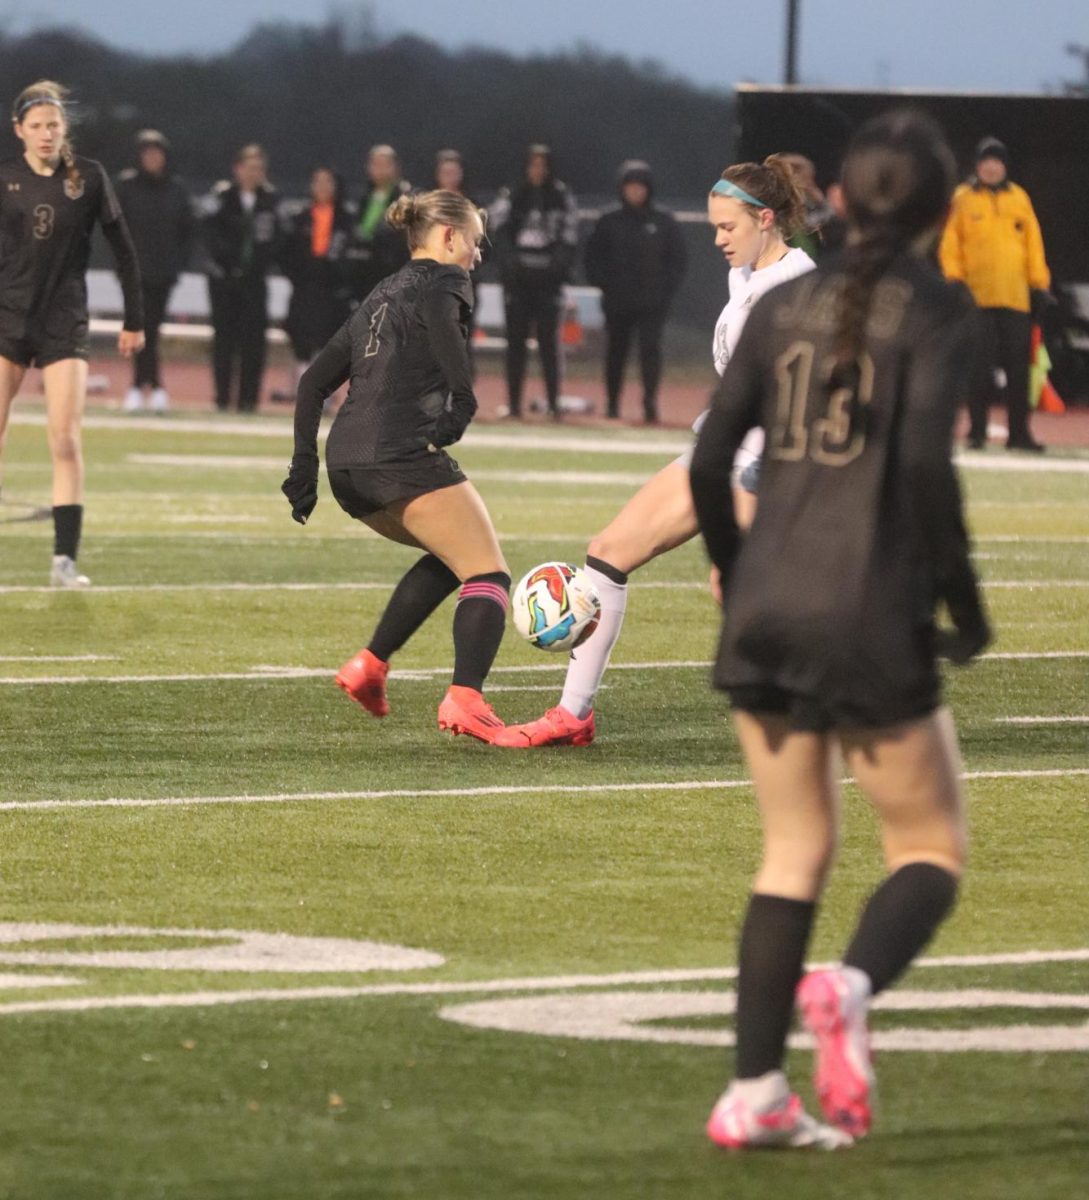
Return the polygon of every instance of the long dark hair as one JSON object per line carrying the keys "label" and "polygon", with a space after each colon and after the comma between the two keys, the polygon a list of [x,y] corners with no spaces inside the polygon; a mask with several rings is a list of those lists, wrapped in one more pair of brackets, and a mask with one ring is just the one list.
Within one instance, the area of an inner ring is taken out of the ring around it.
{"label": "long dark hair", "polygon": [[852,139],[843,162],[842,181],[849,230],[844,262],[846,278],[838,313],[836,332],[836,375],[854,374],[861,351],[874,290],[894,259],[928,231],[936,228],[948,206],[956,178],[956,162],[939,126],[924,113],[898,109],[868,121]]}

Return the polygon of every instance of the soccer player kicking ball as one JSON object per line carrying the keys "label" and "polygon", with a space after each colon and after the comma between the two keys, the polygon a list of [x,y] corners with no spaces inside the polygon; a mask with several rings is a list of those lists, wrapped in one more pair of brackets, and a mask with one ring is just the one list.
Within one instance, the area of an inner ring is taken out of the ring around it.
{"label": "soccer player kicking ball", "polygon": [[[873,1079],[865,1024],[870,999],[895,981],[928,942],[954,903],[966,847],[958,749],[951,715],[942,705],[936,652],[963,663],[984,648],[990,637],[970,559],[958,483],[950,458],[954,417],[977,376],[980,350],[974,305],[960,286],[945,282],[929,259],[954,183],[954,160],[937,127],[923,116],[894,112],[865,125],[848,149],[842,172],[850,230],[845,256],[781,287],[756,306],[718,391],[694,452],[691,475],[694,502],[710,555],[720,574],[724,624],[713,681],[729,694],[739,739],[753,777],[764,829],[764,852],[740,935],[735,1079],[713,1109],[706,1131],[725,1148],[847,1146],[870,1129]],[[888,876],[865,906],[840,966],[802,976],[807,944],[837,839],[839,754],[880,817]],[[720,496],[745,432],[761,424],[767,433],[758,514],[742,545],[733,515]],[[794,1003],[816,1040],[816,1084],[825,1122],[806,1114],[781,1068]],[[939,601],[948,607],[956,632],[937,633],[933,614]]]}
{"label": "soccer player kicking ball", "polygon": [[[522,748],[559,744],[588,746],[595,736],[594,700],[625,619],[629,574],[653,559],[690,541],[699,532],[688,479],[690,450],[650,478],[605,529],[591,540],[585,570],[601,601],[601,617],[596,631],[572,653],[560,703],[533,722],[506,727],[498,744]],[[715,243],[730,265],[729,300],[717,321],[712,349],[717,372],[722,374],[739,339],[752,304],[773,287],[813,270],[813,260],[800,249],[791,249],[786,242],[804,223],[804,198],[783,155],[771,155],[763,164],[743,163],[728,167],[712,187],[708,200],[708,218],[715,235]],[[741,472],[756,462],[760,446],[758,430],[740,452],[731,481],[738,512],[747,524],[756,502]],[[724,504],[731,490],[724,488]]]}
{"label": "soccer player kicking ball", "polygon": [[354,700],[377,718],[389,714],[385,683],[390,658],[452,592],[461,587],[453,624],[455,655],[453,682],[438,710],[439,728],[491,743],[504,725],[483,697],[482,688],[503,636],[511,579],[489,515],[479,494],[444,448],[460,439],[477,409],[466,340],[473,293],[468,273],[479,261],[484,222],[478,209],[460,195],[442,190],[399,198],[386,215],[392,227],[405,230],[411,255],[409,263],[378,285],[318,356],[300,380],[295,418],[295,452],[284,487],[295,519],[304,524],[316,505],[318,472],[317,436],[324,400],[350,379],[348,395],[335,420],[325,448],[331,491],[344,511],[386,538],[426,552],[400,581],[368,645],[342,666],[334,681]]}

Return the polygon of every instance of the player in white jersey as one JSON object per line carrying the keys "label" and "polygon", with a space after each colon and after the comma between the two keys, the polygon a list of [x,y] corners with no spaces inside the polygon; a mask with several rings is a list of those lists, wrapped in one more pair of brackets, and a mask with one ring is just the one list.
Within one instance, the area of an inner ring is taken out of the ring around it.
{"label": "player in white jersey", "polygon": [[[590,541],[585,569],[601,600],[601,618],[593,635],[572,653],[560,703],[533,722],[509,726],[498,735],[495,743],[516,748],[554,744],[589,745],[595,734],[593,702],[624,621],[629,574],[650,560],[689,541],[699,531],[688,478],[690,451],[650,478],[607,527]],[[730,299],[716,325],[713,348],[716,370],[723,372],[754,302],[771,288],[812,269],[814,264],[803,251],[790,249],[788,241],[804,220],[804,201],[789,165],[777,154],[760,163],[741,163],[727,168],[708,194],[708,216],[718,247],[730,265]],[[742,526],[750,520],[755,501],[745,497],[739,480],[734,487]],[[752,443],[739,454],[738,475],[759,456],[760,446]]]}

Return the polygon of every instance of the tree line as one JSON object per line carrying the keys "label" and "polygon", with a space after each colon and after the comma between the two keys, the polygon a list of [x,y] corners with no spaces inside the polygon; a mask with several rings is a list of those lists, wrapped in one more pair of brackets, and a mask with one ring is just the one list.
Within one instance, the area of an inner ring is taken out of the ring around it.
{"label": "tree line", "polygon": [[0,35],[0,72],[14,93],[38,77],[58,78],[74,91],[77,149],[116,170],[133,159],[133,133],[150,126],[170,137],[178,169],[197,185],[225,176],[236,148],[257,140],[269,151],[274,181],[289,191],[300,189],[314,165],[330,165],[351,183],[360,179],[366,147],[384,141],[398,148],[409,180],[426,186],[437,148],[455,146],[466,158],[468,188],[485,197],[520,174],[526,144],[543,140],[554,147],[558,174],[580,195],[612,195],[618,163],[633,156],[652,162],[662,196],[701,198],[728,160],[732,141],[732,96],[725,90],[698,88],[649,63],[637,64],[585,46],[569,52],[523,58],[480,47],[451,52],[416,36],[359,39],[348,36],[343,22],[333,19],[320,26],[279,23],[258,25],[231,52],[205,57],[163,57],[120,51],[86,34],[56,30],[15,37]]}

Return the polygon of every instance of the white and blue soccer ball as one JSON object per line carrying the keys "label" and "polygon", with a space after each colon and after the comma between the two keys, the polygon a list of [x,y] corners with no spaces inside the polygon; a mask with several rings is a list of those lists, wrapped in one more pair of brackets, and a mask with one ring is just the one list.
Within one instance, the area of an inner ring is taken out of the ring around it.
{"label": "white and blue soccer ball", "polygon": [[545,562],[531,569],[517,584],[512,597],[512,618],[518,633],[537,648],[549,651],[569,651],[591,635],[600,617],[600,601],[592,584],[580,568],[564,562]]}

